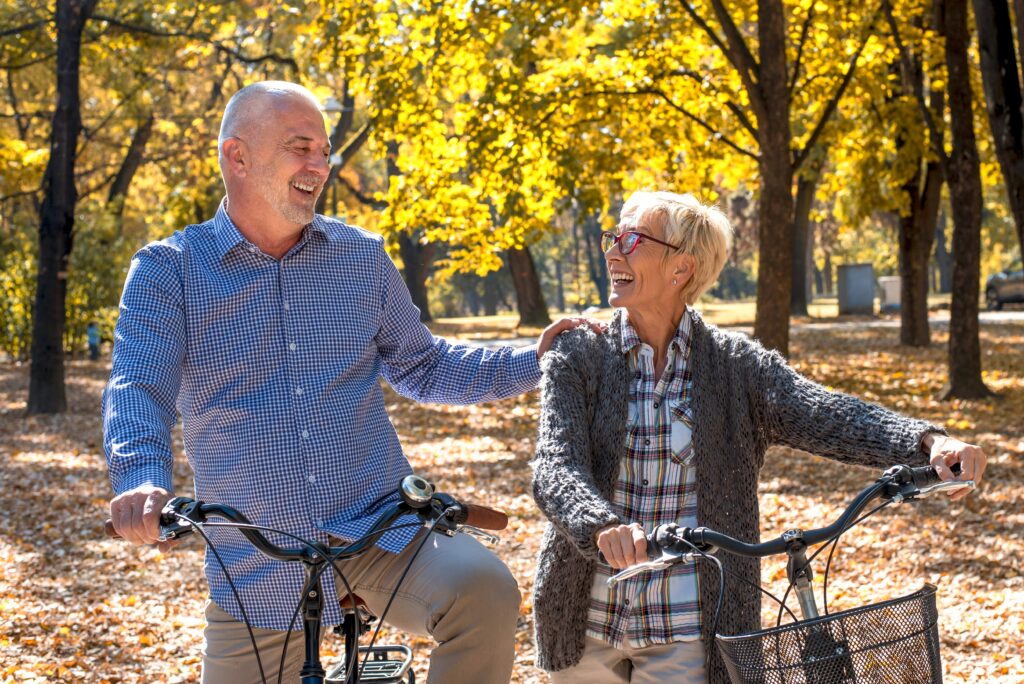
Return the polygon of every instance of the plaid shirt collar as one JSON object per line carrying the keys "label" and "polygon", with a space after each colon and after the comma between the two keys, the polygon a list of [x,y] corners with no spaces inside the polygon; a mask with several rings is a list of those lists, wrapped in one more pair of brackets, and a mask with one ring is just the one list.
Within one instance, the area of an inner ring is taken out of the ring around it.
{"label": "plaid shirt collar", "polygon": [[[692,319],[691,312],[688,307],[683,313],[675,334],[670,342],[670,348],[674,348],[677,352],[682,353],[684,359],[688,362],[691,346],[691,337]],[[621,332],[623,353],[629,355],[638,346],[643,343],[634,328],[629,322],[628,313],[623,316]]]}

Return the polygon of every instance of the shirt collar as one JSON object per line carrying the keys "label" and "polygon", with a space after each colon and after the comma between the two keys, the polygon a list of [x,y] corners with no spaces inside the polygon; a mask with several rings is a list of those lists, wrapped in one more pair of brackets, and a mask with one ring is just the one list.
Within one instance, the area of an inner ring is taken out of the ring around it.
{"label": "shirt collar", "polygon": [[[220,203],[213,221],[214,227],[213,231],[218,257],[222,258],[238,245],[242,243],[251,244],[241,233],[230,217],[227,211],[227,196]],[[321,215],[315,214],[312,222],[307,225],[303,235],[298,244],[302,244],[314,231],[327,239],[331,238],[330,233],[327,229],[325,220]]]}
{"label": "shirt collar", "polygon": [[[684,312],[669,347],[673,347],[688,358],[691,345],[691,337],[692,319],[690,310],[688,307]],[[629,354],[634,348],[642,343],[638,335],[628,319],[628,314],[623,316],[622,335],[622,348],[624,354]]]}
{"label": "shirt collar", "polygon": [[235,246],[246,241],[227,213],[227,198],[225,197],[220,204],[213,220],[213,235],[218,257],[222,258]]}

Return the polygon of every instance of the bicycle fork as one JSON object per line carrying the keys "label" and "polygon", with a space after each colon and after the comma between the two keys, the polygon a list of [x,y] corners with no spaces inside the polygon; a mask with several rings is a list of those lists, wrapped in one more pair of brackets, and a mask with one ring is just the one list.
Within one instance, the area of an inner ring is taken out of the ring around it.
{"label": "bicycle fork", "polygon": [[[851,680],[855,675],[847,642],[843,639],[835,637],[826,626],[812,623],[803,633],[802,656],[805,679],[810,684],[837,684]],[[813,572],[806,556],[807,547],[802,530],[794,529],[784,533],[782,537],[786,544],[787,560],[787,576],[797,595],[803,621],[812,620],[820,616],[813,590]]]}
{"label": "bicycle fork", "polygon": [[795,589],[803,620],[819,617],[812,585],[813,573],[806,556],[807,545],[804,540],[803,531],[798,529],[785,531],[782,536],[786,544],[786,551],[788,556],[787,569],[787,576],[790,583]]}
{"label": "bicycle fork", "polygon": [[302,604],[304,634],[305,638],[305,658],[300,675],[300,684],[321,684],[325,682],[326,672],[321,664],[319,653],[321,623],[322,619],[323,597],[322,587],[320,579],[320,568],[321,562],[305,563],[306,579]]}

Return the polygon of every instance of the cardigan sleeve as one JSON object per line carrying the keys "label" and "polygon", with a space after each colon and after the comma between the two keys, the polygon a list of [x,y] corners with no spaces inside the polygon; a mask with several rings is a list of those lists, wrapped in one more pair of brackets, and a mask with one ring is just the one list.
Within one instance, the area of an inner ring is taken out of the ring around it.
{"label": "cardigan sleeve", "polygon": [[586,353],[594,334],[588,331],[578,330],[562,334],[542,360],[541,409],[536,454],[531,464],[534,472],[533,493],[538,506],[561,534],[570,539],[584,556],[596,558],[598,551],[593,535],[600,529],[620,521],[606,498],[602,496],[594,478],[590,420],[593,413],[588,403],[597,400],[594,385],[594,354]]}
{"label": "cardigan sleeve", "polygon": [[756,346],[753,355],[757,365],[758,391],[764,425],[769,441],[839,460],[874,467],[882,467],[896,463],[920,464],[927,463],[927,456],[921,449],[922,438],[929,432],[946,433],[943,428],[899,414],[843,393],[832,391],[804,377],[791,368],[779,354]]}

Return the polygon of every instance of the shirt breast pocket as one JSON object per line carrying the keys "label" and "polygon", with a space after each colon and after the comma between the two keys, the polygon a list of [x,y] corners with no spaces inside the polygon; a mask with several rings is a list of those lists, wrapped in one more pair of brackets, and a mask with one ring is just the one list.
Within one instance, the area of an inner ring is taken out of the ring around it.
{"label": "shirt breast pocket", "polygon": [[676,405],[671,408],[670,418],[671,422],[670,437],[670,449],[673,460],[683,465],[689,465],[693,459],[692,436],[692,428],[690,419],[681,406]]}

